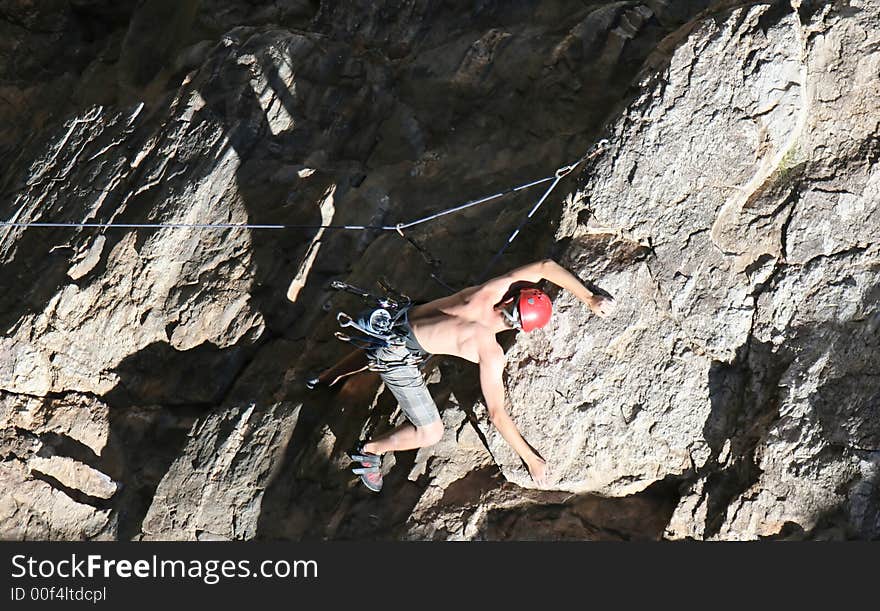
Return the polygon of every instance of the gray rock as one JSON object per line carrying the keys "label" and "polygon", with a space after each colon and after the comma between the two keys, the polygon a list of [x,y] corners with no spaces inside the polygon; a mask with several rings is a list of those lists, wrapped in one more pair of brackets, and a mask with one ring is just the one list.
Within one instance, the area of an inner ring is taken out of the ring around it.
{"label": "gray rock", "polygon": [[88,496],[104,499],[109,499],[115,494],[118,488],[118,484],[105,474],[67,457],[54,456],[47,458],[35,457],[28,461],[28,467],[32,472],[53,478],[63,485],[79,491]]}
{"label": "gray rock", "polygon": [[0,462],[0,483],[4,492],[0,496],[0,532],[5,540],[111,540],[115,538],[110,508],[97,509],[91,505],[75,501],[66,494],[47,482],[32,478],[22,462]]}
{"label": "gray rock", "polygon": [[[227,223],[307,225],[283,230],[0,227],[0,451],[10,458],[1,463],[0,532],[4,538],[284,539],[439,539],[876,538],[880,531],[878,349],[878,70],[877,7],[869,2],[740,5],[724,2],[483,2],[469,14],[432,2],[276,2],[259,9],[241,1],[113,3],[83,0],[50,10],[13,2],[3,25],[0,119],[0,217],[16,222]],[[537,187],[397,233],[318,229],[316,225],[392,225],[542,177],[582,156],[600,135],[609,138],[609,151],[565,178],[489,274],[550,255],[617,299],[615,316],[599,320],[569,294],[558,294],[552,324],[527,336],[505,339],[510,410],[525,438],[549,460],[552,485],[541,491],[487,420],[474,367],[448,360],[432,364],[430,388],[442,410],[447,433],[435,448],[388,457],[386,484],[395,494],[371,496],[358,487],[345,454],[359,439],[403,421],[393,399],[373,375],[354,376],[332,390],[305,391],[304,380],[345,352],[333,338],[336,311],[358,309],[355,298],[326,290],[333,278],[372,288],[380,275],[418,299],[431,299],[474,282],[541,193]]]}
{"label": "gray rock", "polygon": [[198,421],[190,432],[191,441],[172,465],[159,486],[143,522],[142,531],[144,540],[202,540],[207,538],[248,539],[255,537],[263,491],[276,472],[290,435],[296,424],[299,408],[284,403],[263,407],[252,405],[229,409]]}

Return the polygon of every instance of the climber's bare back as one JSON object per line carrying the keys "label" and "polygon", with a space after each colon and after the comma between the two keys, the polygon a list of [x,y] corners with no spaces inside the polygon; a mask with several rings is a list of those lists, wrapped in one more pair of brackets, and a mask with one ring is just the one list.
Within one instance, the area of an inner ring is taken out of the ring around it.
{"label": "climber's bare back", "polygon": [[480,344],[490,341],[495,342],[495,334],[510,328],[501,314],[494,306],[501,300],[512,282],[506,276],[491,280],[481,285],[464,289],[452,295],[410,309],[409,320],[417,340],[425,350],[431,353],[457,356],[479,364]]}
{"label": "climber's bare back", "polygon": [[510,328],[500,309],[495,307],[503,300],[515,283],[536,283],[545,279],[565,289],[589,306],[594,313],[603,317],[608,315],[614,310],[614,300],[609,297],[595,295],[574,276],[551,259],[546,259],[520,267],[475,287],[469,287],[449,296],[412,308],[409,313],[409,320],[417,340],[425,350],[433,354],[443,354],[457,356],[475,363],[481,363],[480,354],[494,359],[503,352],[495,339],[495,335]]}

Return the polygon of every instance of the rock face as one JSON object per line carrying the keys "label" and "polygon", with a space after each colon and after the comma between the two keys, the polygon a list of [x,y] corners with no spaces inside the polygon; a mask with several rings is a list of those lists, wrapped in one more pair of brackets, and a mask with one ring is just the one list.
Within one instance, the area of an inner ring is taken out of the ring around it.
{"label": "rock face", "polygon": [[[483,2],[468,15],[439,2],[277,2],[259,12],[243,1],[112,3],[81,0],[38,9],[28,2],[2,3],[1,218],[13,223],[282,224],[288,229],[0,226],[0,537],[36,539],[639,539],[880,538],[880,219],[880,37],[880,9],[874,3],[580,2]],[[550,325],[527,336],[505,337],[510,412],[526,439],[550,461],[552,484],[541,490],[487,420],[475,368],[464,361],[433,359],[426,370],[447,431],[436,447],[390,456],[386,486],[393,494],[370,495],[351,477],[345,452],[359,439],[403,420],[400,411],[374,375],[353,376],[336,388],[308,391],[303,381],[346,352],[333,338],[336,311],[357,309],[355,298],[327,290],[330,279],[371,287],[380,276],[418,299],[436,298],[481,278],[550,255],[619,302],[614,317],[600,320],[568,293],[559,293]],[[581,156],[602,136],[608,149],[564,179],[494,268],[485,267],[547,186],[540,186],[408,229],[403,240],[396,232],[319,230],[316,225],[393,225],[545,176]]]}
{"label": "rock face", "polygon": [[[591,169],[573,204],[565,209],[556,239],[568,241],[567,261],[586,277],[601,278],[601,287],[620,297],[621,309],[613,322],[591,320],[569,296],[560,297],[557,324],[516,344],[509,372],[516,417],[525,424],[524,436],[552,449],[560,488],[624,496],[666,477],[693,472],[666,532],[673,537],[751,538],[810,531],[830,521],[860,536],[877,536],[877,498],[878,322],[877,182],[880,178],[874,163],[879,115],[874,111],[880,92],[871,29],[878,16],[869,6],[844,19],[829,8],[814,16],[760,5],[692,25],[665,62],[655,57],[639,96],[610,128],[613,151]],[[544,401],[553,421],[526,408]],[[542,363],[540,378],[531,373],[535,361]],[[509,479],[520,473],[508,458]],[[567,435],[568,445],[551,444]]]}

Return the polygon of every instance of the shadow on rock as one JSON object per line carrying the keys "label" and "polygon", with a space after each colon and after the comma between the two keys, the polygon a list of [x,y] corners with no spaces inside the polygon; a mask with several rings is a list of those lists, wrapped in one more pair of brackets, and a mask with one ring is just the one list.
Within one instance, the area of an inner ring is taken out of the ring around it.
{"label": "shadow on rock", "polygon": [[102,397],[109,407],[109,438],[99,460],[99,469],[123,485],[111,503],[115,509],[119,540],[128,540],[139,535],[142,522],[151,504],[158,485],[189,440],[189,433],[194,423],[219,405],[250,357],[254,348],[234,346],[223,350],[207,343],[187,351],[180,351],[163,342],[156,342],[131,355],[118,364],[114,371],[120,377],[117,385]]}
{"label": "shadow on rock", "polygon": [[[880,392],[875,384],[876,372],[880,370],[880,340],[877,333],[878,314],[866,319],[803,325],[786,330],[786,340],[778,346],[753,340],[740,348],[733,363],[714,362],[709,373],[711,412],[702,431],[712,453],[702,472],[706,474],[707,511],[705,529],[705,538],[716,535],[723,525],[730,504],[758,481],[762,474],[756,453],[767,443],[771,428],[784,444],[790,435],[798,436],[812,427],[820,434],[808,444],[813,448],[814,466],[853,459],[875,462],[880,446]],[[843,538],[869,538],[877,536],[877,509],[879,496],[876,475],[850,482],[848,490],[837,491],[846,499],[841,506],[831,508],[822,515],[812,533],[807,533],[799,524],[790,523],[779,532],[777,538],[817,538],[833,529]],[[789,394],[807,379],[806,372],[816,379],[816,388],[806,399]],[[794,429],[781,425],[780,408],[785,405],[785,419],[798,418],[803,423]]]}
{"label": "shadow on rock", "polygon": [[543,502],[538,498],[536,502],[512,507],[491,509],[486,515],[478,527],[477,539],[490,540],[526,540],[559,541],[567,540],[616,541],[660,540],[678,501],[677,484],[673,481],[657,482],[638,494],[620,498],[609,498],[592,495],[570,495],[566,500]]}

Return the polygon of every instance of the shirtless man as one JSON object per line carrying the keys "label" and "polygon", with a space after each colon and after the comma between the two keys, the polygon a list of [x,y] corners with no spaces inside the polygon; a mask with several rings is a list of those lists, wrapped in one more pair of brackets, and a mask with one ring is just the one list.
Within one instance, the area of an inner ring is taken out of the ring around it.
{"label": "shirtless man", "polygon": [[[533,480],[540,486],[547,484],[547,464],[524,440],[506,409],[502,374],[505,363],[504,351],[496,340],[496,334],[514,328],[528,332],[549,322],[552,305],[548,296],[535,288],[516,289],[518,283],[536,283],[545,279],[571,292],[596,314],[603,317],[612,313],[615,304],[612,298],[592,293],[572,274],[552,260],[546,259],[519,268],[481,284],[409,309],[404,324],[407,341],[405,346],[374,351],[370,356],[373,361],[389,365],[380,375],[397,399],[409,421],[361,445],[351,458],[360,464],[354,470],[369,489],[378,492],[382,487],[381,457],[385,452],[420,448],[438,443],[443,433],[443,424],[420,371],[415,365],[401,365],[401,357],[414,353],[458,356],[479,365],[480,381],[490,420],[505,440],[524,461]],[[340,369],[338,365],[321,375],[319,379],[326,382]]]}

